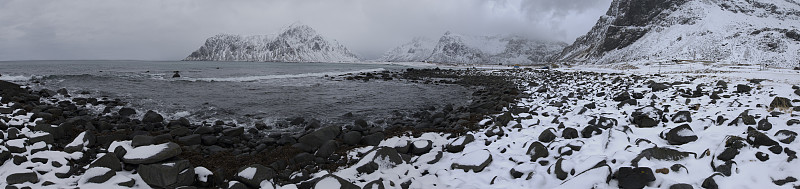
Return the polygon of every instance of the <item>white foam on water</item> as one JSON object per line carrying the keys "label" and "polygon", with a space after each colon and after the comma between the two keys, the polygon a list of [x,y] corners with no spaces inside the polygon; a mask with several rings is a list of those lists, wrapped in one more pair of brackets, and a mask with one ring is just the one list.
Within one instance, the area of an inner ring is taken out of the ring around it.
{"label": "white foam on water", "polygon": [[220,78],[182,78],[176,80],[195,81],[216,81],[239,82],[246,82],[266,80],[275,79],[298,78],[309,77],[320,77],[328,75],[329,76],[343,75],[346,74],[368,72],[376,72],[383,71],[386,69],[380,68],[375,69],[367,69],[351,71],[337,72],[329,72],[309,73],[295,74],[275,75],[253,76],[238,77]]}
{"label": "white foam on water", "polygon": [[29,76],[13,75],[0,75],[0,80],[7,81],[27,81],[31,79],[33,77]]}

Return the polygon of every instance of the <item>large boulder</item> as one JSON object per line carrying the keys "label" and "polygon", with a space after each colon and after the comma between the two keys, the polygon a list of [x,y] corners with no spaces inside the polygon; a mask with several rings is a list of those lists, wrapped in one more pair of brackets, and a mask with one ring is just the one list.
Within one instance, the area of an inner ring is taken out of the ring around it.
{"label": "large boulder", "polygon": [[429,140],[418,140],[420,141],[416,141],[411,144],[411,148],[410,150],[413,155],[421,155],[429,152],[432,148],[432,146],[433,142]]}
{"label": "large boulder", "polygon": [[299,138],[298,142],[306,145],[312,147],[312,149],[317,149],[326,142],[334,139],[339,135],[341,131],[341,127],[337,126],[329,126],[317,130],[303,136]]}
{"label": "large boulder", "polygon": [[170,142],[168,143],[142,146],[136,147],[127,152],[123,157],[123,161],[126,163],[135,164],[149,164],[159,162],[174,157],[178,155],[182,152],[181,147],[175,143]]}
{"label": "large boulder", "polygon": [[796,132],[788,130],[778,130],[780,131],[776,132],[774,136],[782,143],[788,144],[793,142],[798,134]]}
{"label": "large boulder", "polygon": [[646,128],[653,127],[657,125],[662,121],[663,111],[652,106],[648,106],[640,109],[638,109],[631,114],[631,122],[638,127]]}
{"label": "large boulder", "polygon": [[674,145],[680,145],[692,142],[698,139],[698,138],[694,133],[691,127],[687,124],[682,125],[669,130],[666,135],[665,138],[668,142],[669,144]]}
{"label": "large boulder", "polygon": [[163,116],[151,110],[147,112],[146,112],[141,121],[144,123],[159,123],[163,122],[164,119]]}
{"label": "large boulder", "polygon": [[250,187],[257,188],[260,186],[261,182],[266,180],[270,180],[276,176],[276,172],[272,169],[259,164],[255,164],[243,167],[238,170],[234,176],[234,179],[247,185]]}
{"label": "large boulder", "polygon": [[688,111],[678,111],[672,118],[672,122],[676,123],[691,122],[692,122],[692,120],[691,113]]}
{"label": "large boulder", "polygon": [[775,97],[771,103],[770,102],[769,109],[789,110],[793,107],[791,102],[792,101],[787,98],[781,97]]}
{"label": "large boulder", "polygon": [[531,156],[531,161],[535,161],[540,158],[545,158],[549,156],[549,152],[547,148],[540,142],[533,142],[529,147],[526,153],[527,155]]}
{"label": "large boulder", "polygon": [[736,92],[739,93],[746,93],[751,91],[752,89],[753,88],[747,85],[740,84],[736,86]]}
{"label": "large boulder", "polygon": [[16,173],[11,174],[6,177],[6,183],[10,185],[16,184],[27,183],[25,182],[32,183],[38,183],[39,179],[37,173],[31,170],[27,170],[29,171]]}
{"label": "large boulder", "polygon": [[179,186],[188,186],[195,182],[195,173],[193,168],[188,160],[176,160],[178,161],[160,162],[162,163],[140,165],[137,170],[143,181],[145,181],[149,186],[164,188],[175,188]]}
{"label": "large boulder", "polygon": [[491,153],[487,150],[479,150],[471,152],[465,154],[461,157],[456,160],[451,166],[452,169],[461,169],[466,171],[480,172],[493,162]]}
{"label": "large boulder", "polygon": [[356,170],[360,173],[365,173],[370,174],[382,167],[393,167],[397,165],[405,163],[405,161],[395,148],[387,147],[377,147],[367,153],[367,155],[358,162]]}
{"label": "large boulder", "polygon": [[635,168],[629,167],[620,167],[618,171],[615,173],[615,177],[618,181],[618,187],[625,189],[639,189],[643,188],[649,184],[650,182],[655,181],[655,177],[652,170],[647,167],[639,167]]}
{"label": "large boulder", "polygon": [[104,183],[116,175],[116,172],[106,167],[93,167],[88,169],[87,169],[81,177],[78,182],[81,183]]}
{"label": "large boulder", "polygon": [[330,188],[347,189],[360,189],[360,187],[342,178],[332,174],[328,174],[318,179],[315,179],[313,188],[316,189]]}
{"label": "large boulder", "polygon": [[89,131],[85,131],[81,133],[71,142],[64,147],[64,151],[68,153],[72,153],[74,152],[81,151],[85,148],[90,148],[94,146],[96,142],[96,138],[94,134]]}
{"label": "large boulder", "polygon": [[137,113],[135,109],[124,107],[118,111],[118,113],[119,115],[124,118],[130,117],[131,115],[135,115]]}
{"label": "large boulder", "polygon": [[474,135],[468,134],[466,136],[460,137],[451,143],[445,146],[445,148],[448,152],[455,153],[462,152],[466,145],[467,144],[475,140],[475,139]]}
{"label": "large boulder", "polygon": [[111,169],[113,171],[121,171],[122,169],[121,163],[116,154],[112,152],[110,152],[103,155],[99,158],[98,158],[91,163],[90,164],[90,168],[93,167],[103,167]]}

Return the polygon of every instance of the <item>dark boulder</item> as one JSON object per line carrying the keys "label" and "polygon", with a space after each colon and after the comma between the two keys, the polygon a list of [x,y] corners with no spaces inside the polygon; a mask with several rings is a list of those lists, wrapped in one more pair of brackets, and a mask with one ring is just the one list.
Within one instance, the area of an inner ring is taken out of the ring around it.
{"label": "dark boulder", "polygon": [[361,132],[355,131],[350,131],[344,134],[343,133],[342,140],[343,142],[348,145],[356,145],[361,141],[362,137],[362,136]]}
{"label": "dark boulder", "polygon": [[119,115],[124,118],[129,117],[136,114],[136,110],[135,110],[131,108],[123,107],[118,112]]}
{"label": "dark boulder", "polygon": [[549,152],[547,148],[540,142],[533,142],[528,148],[526,154],[530,156],[531,156],[531,161],[535,161],[540,158],[545,158],[549,156]]}
{"label": "dark boulder", "polygon": [[37,173],[33,171],[26,171],[28,172],[23,172],[15,173],[11,174],[6,177],[6,183],[10,185],[16,184],[27,183],[25,182],[32,183],[38,183],[39,179]]}
{"label": "dark boulder", "polygon": [[792,101],[787,98],[781,97],[775,97],[771,103],[770,102],[769,109],[771,110],[775,109],[784,110],[788,110],[792,108],[793,107],[791,102]]}
{"label": "dark boulder", "polygon": [[333,140],[329,140],[321,146],[320,147],[316,152],[314,155],[318,157],[328,158],[330,156],[337,150],[338,146],[338,144]]}
{"label": "dark boulder", "polygon": [[147,112],[146,112],[141,121],[144,123],[159,123],[163,122],[164,119],[163,116],[151,110]]}
{"label": "dark boulder", "polygon": [[639,167],[635,168],[629,167],[620,167],[618,171],[616,172],[614,176],[618,182],[618,187],[625,189],[639,189],[643,188],[649,184],[650,182],[655,181],[655,177],[652,170],[648,167]]}
{"label": "dark boulder", "polygon": [[571,139],[578,138],[579,136],[577,129],[569,127],[567,128],[565,128],[562,132],[562,137],[565,139]]}
{"label": "dark boulder", "polygon": [[629,93],[627,92],[620,92],[622,93],[618,93],[613,99],[614,101],[621,102],[626,100],[631,99],[631,97]]}
{"label": "dark boulder", "polygon": [[194,169],[188,160],[178,160],[176,161],[172,161],[153,164],[148,164],[140,165],[137,170],[143,181],[151,186],[163,188],[175,188],[179,186],[188,186],[195,182],[195,174]]}
{"label": "dark boulder", "polygon": [[638,127],[646,128],[653,127],[657,125],[662,121],[663,111],[654,107],[650,106],[651,107],[646,107],[638,109],[631,114],[631,122]]}
{"label": "dark boulder", "polygon": [[541,133],[540,134],[538,138],[539,141],[547,143],[552,142],[556,137],[556,135],[550,130],[555,130],[551,128],[552,129],[547,129],[545,130]]}
{"label": "dark boulder", "polygon": [[452,153],[456,153],[460,152],[464,149],[466,144],[473,142],[475,139],[474,135],[468,134],[460,138],[445,146],[445,148],[448,152]]}
{"label": "dark boulder", "polygon": [[796,132],[788,130],[778,130],[780,131],[776,132],[774,136],[782,143],[788,144],[793,142],[798,134]]}
{"label": "dark boulder", "polygon": [[691,112],[687,111],[678,111],[672,118],[672,122],[676,123],[691,122],[692,122]]}
{"label": "dark boulder", "polygon": [[83,176],[82,177],[79,181],[79,182],[84,183],[104,183],[116,175],[116,172],[106,167],[92,167],[94,168],[87,169]]}
{"label": "dark boulder", "polygon": [[123,162],[131,164],[148,164],[158,162],[174,157],[178,155],[182,152],[180,147],[177,143],[168,142],[170,143],[152,145],[142,146],[136,147],[128,151],[123,157]]}
{"label": "dark boulder", "polygon": [[317,130],[303,136],[299,138],[298,142],[309,146],[313,149],[316,149],[327,141],[335,139],[339,135],[341,131],[341,127],[337,126],[329,126]]}
{"label": "dark boulder", "polygon": [[258,164],[254,164],[252,165],[243,167],[238,169],[233,179],[241,182],[253,188],[259,188],[262,181],[266,180],[270,180],[274,178],[277,173],[272,169],[268,167]]}
{"label": "dark boulder", "polygon": [[362,165],[355,169],[360,173],[365,173],[370,174],[377,170],[383,166],[393,167],[397,165],[405,163],[405,161],[398,152],[394,148],[386,147],[377,147],[367,153],[368,155],[360,161],[367,161],[364,163],[358,162]]}
{"label": "dark boulder", "polygon": [[680,145],[692,142],[698,139],[691,127],[687,124],[682,125],[674,128],[667,132],[666,137],[666,139],[670,145]]}
{"label": "dark boulder", "polygon": [[331,186],[338,186],[339,189],[360,189],[362,188],[338,176],[332,174],[328,174],[328,175],[323,176],[318,179],[315,179],[313,182],[314,184],[312,188],[315,189],[327,188],[331,188]]}
{"label": "dark boulder", "polygon": [[486,167],[491,164],[492,160],[492,154],[487,150],[479,150],[471,152],[465,154],[454,162],[451,166],[451,169],[460,169],[465,171],[481,172]]}
{"label": "dark boulder", "polygon": [[416,141],[411,144],[411,148],[410,150],[412,155],[421,155],[427,153],[431,151],[433,142],[429,140],[418,140],[420,141]]}
{"label": "dark boulder", "polygon": [[751,91],[752,89],[753,88],[747,85],[740,84],[736,86],[737,90],[735,91],[738,93],[746,93]]}
{"label": "dark boulder", "polygon": [[105,167],[110,169],[113,171],[121,171],[122,169],[121,163],[116,154],[112,152],[110,152],[103,155],[92,162],[89,167]]}
{"label": "dark boulder", "polygon": [[766,131],[771,130],[772,126],[772,124],[768,121],[766,117],[757,122],[757,129],[759,130]]}

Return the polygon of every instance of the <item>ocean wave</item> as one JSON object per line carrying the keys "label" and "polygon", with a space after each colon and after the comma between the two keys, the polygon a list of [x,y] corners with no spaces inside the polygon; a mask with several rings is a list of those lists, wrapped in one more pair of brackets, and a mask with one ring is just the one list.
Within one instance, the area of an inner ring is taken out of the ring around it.
{"label": "ocean wave", "polygon": [[1,77],[0,75],[0,80],[7,81],[27,81],[31,79],[33,77],[29,76],[13,75],[2,75]]}
{"label": "ocean wave", "polygon": [[276,79],[296,78],[311,77],[321,77],[326,75],[331,76],[342,75],[351,73],[372,72],[378,72],[386,70],[382,68],[378,68],[376,69],[367,69],[351,71],[339,72],[330,72],[308,73],[297,74],[275,75],[253,76],[238,77],[218,78],[181,78],[175,80],[194,81],[214,81],[237,82],[248,82],[265,80]]}

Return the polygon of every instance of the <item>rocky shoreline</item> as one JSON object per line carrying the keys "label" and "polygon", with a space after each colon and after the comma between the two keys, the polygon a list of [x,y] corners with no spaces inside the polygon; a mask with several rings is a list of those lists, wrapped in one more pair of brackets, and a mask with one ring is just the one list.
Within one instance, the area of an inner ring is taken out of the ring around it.
{"label": "rocky shoreline", "polygon": [[[288,124],[305,128],[305,132],[295,133],[264,132],[270,127],[262,123],[248,128],[225,122],[195,124],[186,119],[167,120],[156,112],[147,111],[141,119],[132,118],[138,112],[119,100],[71,97],[65,89],[54,91],[46,89],[36,91],[8,82],[0,81],[2,107],[0,113],[4,148],[0,156],[1,161],[11,163],[23,173],[3,174],[9,186],[29,186],[35,188],[48,185],[75,187],[91,185],[137,187],[160,187],[173,188],[182,186],[227,188],[234,183],[244,183],[249,187],[258,187],[263,179],[279,185],[310,183],[313,174],[323,170],[333,171],[340,167],[354,164],[356,160],[348,158],[346,152],[357,147],[373,146],[390,137],[404,135],[418,135],[425,132],[463,133],[477,129],[474,125],[486,115],[498,112],[521,96],[510,74],[471,70],[411,69],[399,72],[366,73],[338,76],[345,80],[393,79],[432,84],[457,84],[476,88],[475,99],[469,107],[429,107],[407,115],[400,114],[388,119],[380,120],[380,124],[355,118],[351,126],[326,126],[313,119],[293,118]],[[239,173],[255,167],[260,178],[242,178]],[[58,161],[33,157],[44,152],[56,154]],[[105,106],[102,115],[95,115],[88,107],[95,108]],[[27,171],[36,167],[48,167],[48,171]],[[56,178],[64,183],[49,181]]]}
{"label": "rocky shoreline", "polygon": [[222,122],[196,125],[185,119],[166,120],[155,112],[146,112],[141,120],[128,118],[136,110],[120,107],[110,114],[97,116],[82,108],[91,105],[122,106],[124,101],[82,99],[60,100],[51,97],[69,96],[67,91],[30,91],[12,83],[0,82],[0,114],[3,137],[0,158],[4,163],[0,178],[11,188],[71,187],[196,188],[616,188],[717,188],[769,186],[789,188],[800,188],[795,167],[799,167],[796,136],[799,131],[800,87],[763,79],[744,80],[702,75],[693,76],[648,74],[644,75],[548,70],[469,70],[409,69],[402,72],[378,72],[336,76],[331,79],[371,81],[400,79],[405,81],[433,84],[456,84],[475,87],[473,101],[465,107],[434,107],[377,121],[355,120],[351,126],[323,126],[313,120],[295,118],[289,122],[307,129],[299,133],[264,133],[265,124],[247,128]]}

